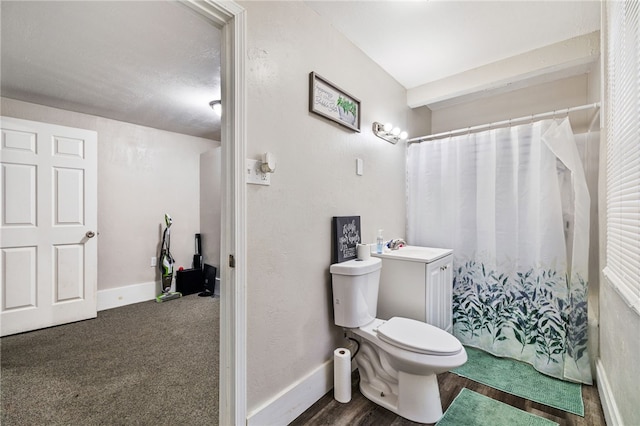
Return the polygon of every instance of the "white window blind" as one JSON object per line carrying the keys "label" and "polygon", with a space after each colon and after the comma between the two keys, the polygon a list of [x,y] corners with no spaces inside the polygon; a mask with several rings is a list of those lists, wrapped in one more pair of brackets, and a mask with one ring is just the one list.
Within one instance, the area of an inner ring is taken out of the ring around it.
{"label": "white window blind", "polygon": [[607,53],[606,85],[608,94],[606,103],[607,151],[607,244],[605,276],[631,306],[640,314],[640,87],[640,1],[611,1],[606,3]]}

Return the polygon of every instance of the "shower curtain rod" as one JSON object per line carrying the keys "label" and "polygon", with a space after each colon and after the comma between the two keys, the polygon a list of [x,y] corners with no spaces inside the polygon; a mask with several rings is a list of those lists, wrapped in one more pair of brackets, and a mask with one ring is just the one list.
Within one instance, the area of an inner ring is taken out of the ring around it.
{"label": "shower curtain rod", "polygon": [[553,117],[557,115],[564,115],[573,112],[597,108],[599,111],[600,105],[599,101],[596,103],[588,104],[542,113],[496,122],[454,130],[423,136],[413,138],[406,140],[409,144],[422,142],[435,139],[461,134],[478,132],[484,130],[512,125],[525,122],[529,122],[546,118]]}

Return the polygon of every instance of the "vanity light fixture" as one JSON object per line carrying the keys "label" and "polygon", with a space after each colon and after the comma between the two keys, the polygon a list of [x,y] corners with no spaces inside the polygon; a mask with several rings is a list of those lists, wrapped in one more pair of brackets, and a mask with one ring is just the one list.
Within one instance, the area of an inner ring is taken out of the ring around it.
{"label": "vanity light fixture", "polygon": [[210,102],[209,105],[218,116],[221,116],[222,110],[221,100],[214,100]]}
{"label": "vanity light fixture", "polygon": [[395,127],[390,123],[382,124],[378,122],[374,122],[372,126],[373,133],[377,136],[395,145],[398,141],[407,139],[408,135],[406,131],[402,131],[399,127]]}

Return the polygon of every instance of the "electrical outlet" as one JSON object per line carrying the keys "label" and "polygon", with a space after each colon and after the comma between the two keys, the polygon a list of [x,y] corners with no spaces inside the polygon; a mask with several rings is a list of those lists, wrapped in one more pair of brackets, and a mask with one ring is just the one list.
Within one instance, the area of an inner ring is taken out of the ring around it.
{"label": "electrical outlet", "polygon": [[261,168],[262,162],[258,160],[250,159],[246,159],[246,166],[245,168],[247,176],[246,177],[246,182],[249,184],[270,185],[270,173],[266,173],[262,172]]}
{"label": "electrical outlet", "polygon": [[157,266],[157,257],[153,256],[155,257],[151,257],[150,266],[153,267]]}

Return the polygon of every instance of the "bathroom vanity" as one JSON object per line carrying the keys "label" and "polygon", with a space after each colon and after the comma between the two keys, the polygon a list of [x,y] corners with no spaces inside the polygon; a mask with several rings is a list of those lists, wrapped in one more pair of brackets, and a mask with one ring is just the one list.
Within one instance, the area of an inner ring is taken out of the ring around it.
{"label": "bathroom vanity", "polygon": [[425,322],[450,332],[452,331],[452,292],[453,282],[452,249],[447,249],[410,246],[406,246],[397,250],[389,251],[382,254],[372,253],[371,255],[382,259],[382,264],[377,312],[377,318],[386,319],[396,316],[400,316]]}

